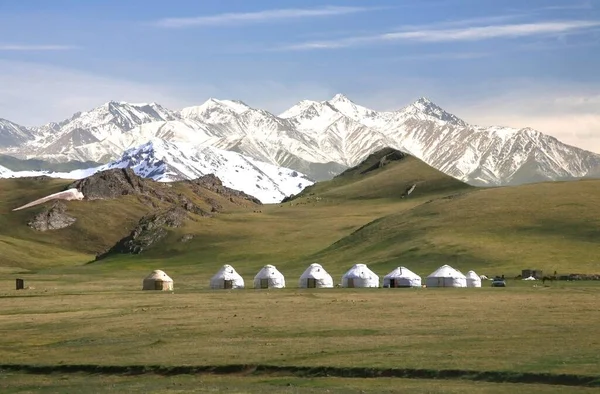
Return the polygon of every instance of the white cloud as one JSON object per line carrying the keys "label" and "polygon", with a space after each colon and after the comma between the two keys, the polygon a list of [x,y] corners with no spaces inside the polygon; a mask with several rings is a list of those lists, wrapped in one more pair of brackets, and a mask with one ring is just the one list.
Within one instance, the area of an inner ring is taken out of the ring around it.
{"label": "white cloud", "polygon": [[516,38],[530,36],[544,36],[562,34],[580,31],[600,26],[600,21],[573,20],[575,21],[561,21],[513,24],[478,26],[450,29],[421,29],[415,28],[407,30],[375,35],[349,37],[335,40],[308,42],[290,45],[278,48],[280,50],[310,50],[344,48],[376,43],[403,42],[442,42],[475,41],[502,38]]}
{"label": "white cloud", "polygon": [[374,8],[341,6],[327,6],[318,8],[290,9],[277,9],[243,13],[226,13],[208,16],[204,16],[185,18],[168,18],[162,19],[156,22],[157,26],[168,28],[182,28],[198,26],[210,26],[233,25],[270,22],[269,21],[333,16],[363,12],[375,9]]}
{"label": "white cloud", "polygon": [[32,45],[10,44],[0,44],[0,51],[62,51],[69,50],[78,49],[78,47],[66,45]]}

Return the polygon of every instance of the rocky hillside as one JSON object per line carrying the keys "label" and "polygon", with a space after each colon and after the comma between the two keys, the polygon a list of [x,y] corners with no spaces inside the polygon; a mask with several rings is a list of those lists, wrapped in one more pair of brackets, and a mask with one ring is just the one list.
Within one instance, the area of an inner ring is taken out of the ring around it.
{"label": "rocky hillside", "polygon": [[[184,225],[189,221],[209,220],[215,215],[232,210],[255,209],[261,205],[260,201],[252,196],[224,186],[220,179],[213,175],[204,176],[197,179],[165,183],[139,177],[129,168],[102,171],[91,176],[62,186],[59,190],[49,189],[54,192],[76,188],[85,195],[83,201],[70,201],[54,200],[11,214],[7,219],[13,218],[20,220],[12,226],[29,226],[33,232],[50,237],[65,232],[61,242],[73,239],[86,240],[77,246],[97,253],[98,259],[107,257],[115,253],[141,253],[154,246],[168,235],[170,230]],[[57,182],[46,177],[31,180],[41,187]],[[26,198],[20,197],[18,203],[32,201],[42,196],[37,193]],[[20,184],[27,183],[30,179],[22,178],[14,181]],[[32,233],[34,239],[40,239]]]}

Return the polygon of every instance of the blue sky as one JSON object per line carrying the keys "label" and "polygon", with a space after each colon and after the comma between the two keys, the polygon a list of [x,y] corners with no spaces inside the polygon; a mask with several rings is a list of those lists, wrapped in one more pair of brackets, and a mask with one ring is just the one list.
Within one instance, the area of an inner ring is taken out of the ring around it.
{"label": "blue sky", "polygon": [[172,109],[198,104],[210,97],[240,99],[251,105],[278,113],[302,99],[326,100],[340,91],[357,103],[379,110],[397,109],[424,95],[468,122],[486,125],[531,126],[567,142],[600,152],[600,39],[600,0],[503,0],[416,0],[328,1],[220,0],[122,1],[38,0],[20,1],[0,0],[0,117],[27,125],[61,120],[80,110],[86,110],[112,99],[136,102],[158,102]]}

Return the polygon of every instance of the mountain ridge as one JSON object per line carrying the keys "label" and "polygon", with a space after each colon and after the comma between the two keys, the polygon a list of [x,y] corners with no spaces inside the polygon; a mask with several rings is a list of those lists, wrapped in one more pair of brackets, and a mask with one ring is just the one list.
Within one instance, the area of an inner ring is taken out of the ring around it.
{"label": "mountain ridge", "polygon": [[126,150],[119,159],[107,164],[85,169],[76,169],[69,172],[23,171],[12,171],[0,166],[0,178],[15,178],[41,176],[66,179],[83,179],[103,171],[129,168],[138,176],[162,182],[169,182],[191,180],[210,175],[220,178],[225,187],[241,191],[258,199],[264,203],[276,203],[288,196],[298,193],[313,182],[303,174],[291,169],[276,166],[249,158],[232,151],[225,151],[208,145],[199,151],[190,146],[159,140],[155,140]]}
{"label": "mountain ridge", "polygon": [[[29,129],[20,129],[20,138],[15,142],[17,132],[11,127],[13,145],[0,144],[0,151],[19,157],[38,158],[60,162],[70,160],[108,162],[120,157],[124,151],[151,141],[163,140],[168,142],[192,144],[198,151],[207,146],[233,151],[264,162],[297,170],[316,180],[330,179],[345,168],[354,166],[370,154],[387,146],[409,153],[451,176],[474,185],[494,186],[584,177],[600,165],[600,155],[562,143],[555,138],[526,127],[521,129],[498,126],[487,127],[471,125],[424,97],[396,111],[377,111],[358,105],[342,94],[325,101],[303,100],[278,115],[252,107],[239,100],[210,99],[198,106],[187,107],[179,111],[171,111],[155,103],[134,104],[112,101],[63,121]],[[0,140],[10,132],[0,128]]]}

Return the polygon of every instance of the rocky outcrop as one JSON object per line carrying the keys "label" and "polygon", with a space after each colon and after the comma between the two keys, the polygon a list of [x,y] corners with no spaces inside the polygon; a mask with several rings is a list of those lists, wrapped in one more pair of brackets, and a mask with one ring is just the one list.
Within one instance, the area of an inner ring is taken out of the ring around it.
{"label": "rocky outcrop", "polygon": [[111,254],[139,254],[151,247],[166,236],[168,232],[167,228],[176,228],[182,226],[187,217],[187,211],[180,207],[174,207],[165,211],[148,215],[143,217],[129,235],[118,242],[114,246],[104,253],[98,255],[95,260],[100,260]]}
{"label": "rocky outcrop", "polygon": [[108,199],[112,199],[127,195],[151,195],[156,194],[154,188],[149,186],[148,181],[137,176],[134,171],[128,168],[122,169],[113,169],[99,172],[89,177],[74,182],[67,188],[75,188],[82,192],[87,200]]}
{"label": "rocky outcrop", "polygon": [[55,230],[65,228],[70,226],[76,222],[76,218],[69,216],[66,212],[66,205],[60,201],[56,201],[49,208],[38,214],[28,223],[28,226],[37,231],[44,231]]}
{"label": "rocky outcrop", "polygon": [[[378,154],[382,157],[375,163],[363,170],[360,174],[365,174],[383,167],[392,162],[401,160],[407,157],[407,154],[397,150],[391,149],[383,150],[372,155],[372,158],[376,158]],[[370,159],[368,158],[365,162]]]}
{"label": "rocky outcrop", "polygon": [[213,199],[204,197],[206,189],[224,197],[236,205],[250,204],[263,205],[258,199],[243,192],[224,186],[219,178],[211,174],[192,180],[188,180],[169,183],[157,182],[150,179],[140,177],[127,167],[123,169],[113,169],[97,173],[87,178],[72,183],[67,188],[75,188],[82,192],[87,200],[108,199],[113,199],[129,195],[137,196],[140,201],[155,208],[157,207],[152,198],[181,207],[186,210],[206,217],[208,213],[193,203],[189,198],[173,190],[176,184],[185,184],[195,194],[203,197],[212,208],[212,212],[221,212],[222,206]]}
{"label": "rocky outcrop", "polygon": [[230,201],[235,203],[237,199],[251,202],[258,205],[262,205],[262,203],[256,198],[241,191],[229,188],[223,185],[221,180],[213,174],[208,174],[196,179],[188,181],[181,181],[189,184],[192,186],[192,191],[196,187],[200,187],[206,189],[223,196],[229,198]]}

